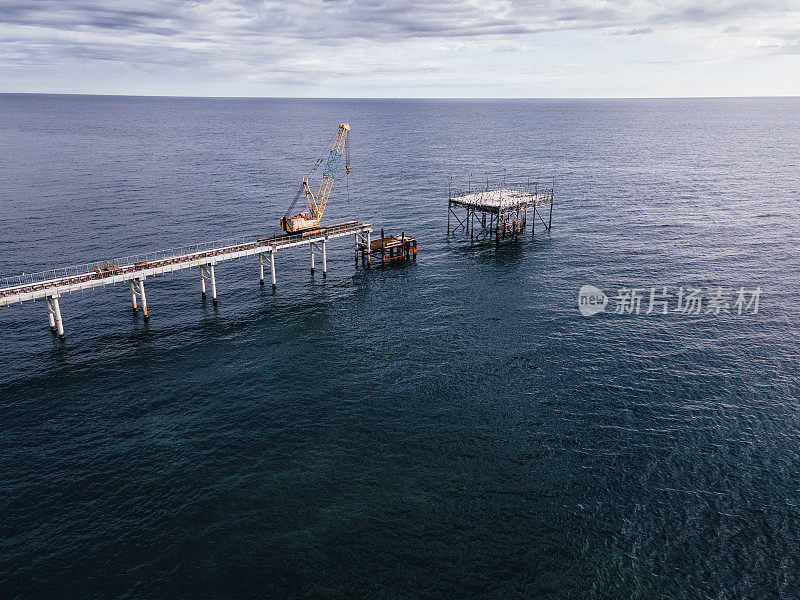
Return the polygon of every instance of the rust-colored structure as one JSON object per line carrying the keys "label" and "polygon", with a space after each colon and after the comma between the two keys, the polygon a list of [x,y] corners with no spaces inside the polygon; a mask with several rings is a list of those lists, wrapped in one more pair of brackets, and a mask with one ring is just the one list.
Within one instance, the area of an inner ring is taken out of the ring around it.
{"label": "rust-colored structure", "polygon": [[416,260],[417,248],[417,240],[410,236],[406,236],[404,232],[399,235],[386,236],[383,228],[381,228],[381,237],[374,239],[369,235],[357,238],[355,259],[358,264],[359,253],[363,264],[371,265],[373,260],[379,261],[381,265],[397,261],[407,261]]}

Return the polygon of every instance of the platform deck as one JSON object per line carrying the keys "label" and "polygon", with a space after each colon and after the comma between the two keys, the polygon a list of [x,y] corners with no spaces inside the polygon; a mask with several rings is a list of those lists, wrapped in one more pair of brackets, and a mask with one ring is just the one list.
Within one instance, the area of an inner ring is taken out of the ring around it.
{"label": "platform deck", "polygon": [[489,212],[498,213],[501,209],[505,210],[549,204],[552,198],[546,190],[530,192],[503,188],[495,190],[482,191],[450,197],[451,204],[477,209],[483,212]]}

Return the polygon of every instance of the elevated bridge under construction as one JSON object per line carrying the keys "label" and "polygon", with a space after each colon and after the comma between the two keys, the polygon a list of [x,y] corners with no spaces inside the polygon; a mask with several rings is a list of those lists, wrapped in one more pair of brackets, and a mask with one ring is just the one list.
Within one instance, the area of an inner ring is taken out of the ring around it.
{"label": "elevated bridge under construction", "polygon": [[198,268],[202,298],[206,298],[208,282],[213,303],[217,305],[217,285],[214,266],[220,262],[252,256],[258,256],[260,283],[264,283],[265,262],[269,264],[273,289],[277,286],[276,267],[276,255],[278,251],[307,246],[309,250],[311,271],[315,271],[315,256],[321,256],[323,276],[327,276],[327,245],[329,241],[353,235],[356,257],[360,248],[371,245],[371,224],[351,221],[294,234],[255,239],[243,237],[197,244],[185,247],[106,261],[79,265],[32,274],[27,274],[0,279],[0,307],[44,298],[51,330],[64,338],[64,328],[59,299],[64,294],[120,283],[129,282],[132,306],[147,316],[148,312],[145,282],[147,278],[179,270]]}

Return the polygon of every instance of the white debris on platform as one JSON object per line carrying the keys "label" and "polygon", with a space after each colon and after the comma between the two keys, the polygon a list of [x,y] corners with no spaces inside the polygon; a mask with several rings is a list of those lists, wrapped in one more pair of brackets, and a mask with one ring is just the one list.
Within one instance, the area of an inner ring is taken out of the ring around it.
{"label": "white debris on platform", "polygon": [[509,208],[521,206],[528,206],[544,204],[549,201],[549,196],[542,193],[531,193],[515,190],[502,188],[501,189],[478,192],[454,197],[450,200],[455,203],[467,206],[494,208]]}

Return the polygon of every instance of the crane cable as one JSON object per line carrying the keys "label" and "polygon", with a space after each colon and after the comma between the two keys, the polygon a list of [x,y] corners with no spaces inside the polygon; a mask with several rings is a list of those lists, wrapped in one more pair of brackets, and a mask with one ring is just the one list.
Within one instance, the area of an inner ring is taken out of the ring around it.
{"label": "crane cable", "polygon": [[[284,219],[291,213],[302,195],[304,195],[304,191],[302,183],[301,183],[295,196],[292,202],[284,215]],[[310,181],[311,177],[326,157],[325,152],[321,157],[319,157],[306,178],[306,179]],[[331,139],[328,145],[328,149],[333,147],[333,143],[338,134],[338,129]]]}
{"label": "crane cable", "polygon": [[346,166],[345,164],[346,178],[347,200],[348,206],[350,203],[349,183],[350,163],[350,135],[348,135],[345,141],[345,152]]}

